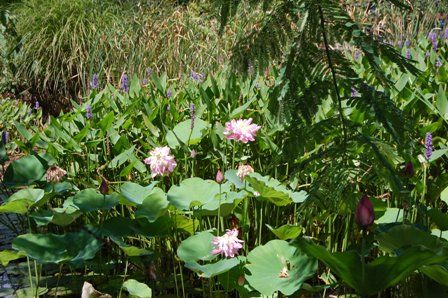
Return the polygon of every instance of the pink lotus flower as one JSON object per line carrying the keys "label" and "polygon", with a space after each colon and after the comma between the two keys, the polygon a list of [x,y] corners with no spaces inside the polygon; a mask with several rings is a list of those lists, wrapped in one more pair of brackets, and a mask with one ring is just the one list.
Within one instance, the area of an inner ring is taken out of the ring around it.
{"label": "pink lotus flower", "polygon": [[355,218],[357,224],[363,229],[365,229],[372,225],[374,221],[374,208],[372,203],[367,195],[364,195],[358,204],[356,211]]}
{"label": "pink lotus flower", "polygon": [[237,176],[242,180],[244,180],[244,177],[248,175],[249,174],[254,172],[254,169],[249,165],[240,165],[238,168],[237,172]]}
{"label": "pink lotus flower", "polygon": [[174,169],[177,165],[176,160],[175,162],[174,156],[170,155],[170,148],[166,146],[164,147],[157,147],[150,151],[150,156],[144,160],[145,164],[150,165],[150,168],[153,178],[159,175],[162,176],[165,174],[170,174]]}
{"label": "pink lotus flower", "polygon": [[227,230],[227,231],[223,236],[213,237],[212,244],[216,247],[212,250],[212,254],[220,254],[228,258],[229,257],[233,258],[236,255],[238,255],[238,251],[242,248],[243,241],[237,238],[238,236],[238,229]]}
{"label": "pink lotus flower", "polygon": [[243,143],[247,143],[255,140],[256,133],[261,127],[255,124],[252,124],[252,118],[247,119],[241,119],[237,120],[233,119],[225,124],[225,129],[224,134],[228,140],[234,139]]}

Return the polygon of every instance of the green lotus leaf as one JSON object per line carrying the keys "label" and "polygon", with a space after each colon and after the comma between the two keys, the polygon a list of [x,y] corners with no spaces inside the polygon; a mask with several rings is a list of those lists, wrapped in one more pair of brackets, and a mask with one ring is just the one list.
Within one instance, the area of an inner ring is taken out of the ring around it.
{"label": "green lotus leaf", "polygon": [[448,263],[445,262],[444,264],[439,264],[423,266],[419,269],[419,271],[437,282],[445,286],[448,286]]}
{"label": "green lotus leaf", "polygon": [[125,289],[132,297],[145,298],[151,298],[152,296],[152,290],[145,284],[137,281],[133,279],[129,279],[123,283],[123,289]]}
{"label": "green lotus leaf", "polygon": [[[54,208],[51,210],[40,210],[29,215],[35,220],[38,226],[43,226],[52,223],[62,226],[66,226],[70,224],[76,220],[82,213],[80,212],[78,208],[69,205],[61,208]],[[64,203],[67,202],[68,198]]]}
{"label": "green lotus leaf", "polygon": [[212,255],[211,253],[214,247],[212,243],[214,236],[213,234],[207,231],[205,231],[194,235],[182,241],[177,250],[177,254],[182,261],[186,262],[193,262],[201,260],[210,260],[216,258],[216,255]]}
{"label": "green lotus leaf", "polygon": [[110,237],[112,241],[118,245],[123,251],[126,255],[130,257],[134,257],[148,255],[152,255],[154,252],[150,250],[145,249],[130,245],[126,243],[122,240],[120,238],[114,237]]}
{"label": "green lotus leaf", "polygon": [[192,178],[189,178],[182,181],[179,186],[173,185],[168,192],[168,201],[179,210],[188,210],[194,206],[203,206],[208,202],[214,199],[219,193],[219,184],[214,181],[210,180],[206,180],[196,177]]}
{"label": "green lotus leaf", "polygon": [[295,292],[300,289],[304,281],[314,275],[317,269],[317,260],[308,256],[297,247],[289,244],[288,242],[281,240],[272,240],[264,245],[259,246],[250,251],[247,257],[248,265],[247,263],[246,268],[249,272],[244,275],[250,286],[264,295],[273,295],[275,291],[279,291],[286,295],[291,295]]}
{"label": "green lotus leaf", "polygon": [[74,263],[92,259],[99,250],[102,244],[94,237],[90,234],[84,231],[76,232],[59,235],[49,233],[45,234],[26,234],[16,237],[13,241],[12,247],[16,250],[23,252],[28,256],[36,260],[41,263],[57,263],[70,262]]}
{"label": "green lotus leaf", "polygon": [[[245,276],[245,269],[246,257],[242,256],[238,256],[239,264],[226,272],[217,276],[220,283],[226,291],[236,290],[244,297],[248,297],[250,292],[256,292],[247,282]],[[256,297],[251,295],[250,297]]]}
{"label": "green lotus leaf", "polygon": [[308,196],[306,192],[303,191],[296,193],[293,192],[285,186],[280,183],[277,179],[272,178],[268,176],[262,176],[257,173],[251,173],[245,177],[245,178],[253,189],[260,194],[261,197],[265,199],[278,206],[285,206],[294,202],[299,203],[303,202]]}
{"label": "green lotus leaf", "polygon": [[403,221],[403,209],[395,208],[386,208],[385,213],[379,218],[375,220],[375,223],[380,224],[394,223]]}
{"label": "green lotus leaf", "polygon": [[89,188],[78,192],[73,198],[73,205],[77,207],[80,211],[85,212],[90,212],[105,209],[110,209],[118,204],[120,200],[119,195],[115,193],[110,195],[103,196],[103,195],[99,193],[94,189]]}
{"label": "green lotus leaf", "polygon": [[8,250],[2,250],[4,251],[0,251],[0,262],[4,267],[8,266],[9,262],[12,261],[25,257],[26,255],[20,252]]}
{"label": "green lotus leaf", "polygon": [[222,259],[217,262],[208,264],[202,265],[197,262],[186,262],[184,266],[195,272],[198,273],[199,277],[208,278],[222,274],[228,271],[239,264],[241,262],[236,258],[232,258],[228,259]]}
{"label": "green lotus leaf", "polygon": [[380,257],[369,263],[363,266],[360,255],[354,251],[349,251],[341,253],[331,253],[324,247],[316,245],[301,239],[298,243],[301,248],[309,254],[317,258],[328,266],[334,274],[338,276],[349,286],[357,291],[360,295],[372,295],[380,292],[396,284],[423,266],[436,264],[444,261],[448,258],[448,254],[442,251],[436,254],[430,250],[420,246],[410,247],[402,251],[401,254],[395,257],[387,256]]}
{"label": "green lotus leaf", "polygon": [[388,252],[397,252],[398,250],[406,248],[412,246],[422,246],[435,252],[439,251],[445,247],[448,248],[447,242],[442,240],[439,238],[412,225],[402,224],[393,226],[380,232],[376,233],[375,238],[378,242],[380,247],[384,250]]}
{"label": "green lotus leaf", "polygon": [[136,213],[136,217],[145,217],[151,222],[153,222],[162,215],[164,214],[168,207],[169,203],[167,197],[165,193],[162,189],[158,188],[154,188],[150,193],[143,201],[141,204],[137,206]]}
{"label": "green lotus leaf", "polygon": [[8,167],[6,171],[4,176],[3,183],[9,186],[30,185],[37,181],[39,181],[45,176],[47,164],[46,160],[39,156],[32,155],[28,155],[21,158],[12,162]]}
{"label": "green lotus leaf", "polygon": [[121,186],[120,190],[122,195],[129,201],[135,204],[139,205],[143,203],[144,199],[148,197],[151,193],[154,186],[154,184],[152,184],[146,187],[144,187],[138,184],[130,182],[126,182]]}
{"label": "green lotus leaf", "polygon": [[176,125],[173,130],[168,131],[166,135],[166,140],[169,147],[174,149],[180,145],[179,141],[180,142],[186,145],[194,145],[199,143],[204,136],[210,125],[209,123],[196,117],[194,121],[194,126],[191,130],[191,120],[189,119],[182,122]]}
{"label": "green lotus leaf", "polygon": [[23,214],[27,213],[30,207],[43,203],[43,200],[45,193],[43,189],[26,188],[19,191],[10,196],[4,204],[0,206],[0,213],[12,213]]}
{"label": "green lotus leaf", "polygon": [[287,224],[282,226],[278,228],[274,228],[267,224],[265,225],[281,240],[295,239],[296,238],[301,234],[302,229],[300,226],[296,226]]}
{"label": "green lotus leaf", "polygon": [[427,214],[431,219],[437,226],[440,230],[448,230],[448,215],[444,213],[443,213],[439,210],[434,208],[427,211]]}

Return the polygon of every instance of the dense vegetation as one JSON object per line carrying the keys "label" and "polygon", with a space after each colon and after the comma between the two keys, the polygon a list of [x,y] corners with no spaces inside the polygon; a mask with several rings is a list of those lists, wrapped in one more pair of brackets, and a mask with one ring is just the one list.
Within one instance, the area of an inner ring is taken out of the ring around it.
{"label": "dense vegetation", "polygon": [[[227,1],[137,5],[132,0],[102,4],[87,0],[65,1],[26,0],[7,7],[3,14],[3,72],[10,75],[3,88],[18,92],[27,87],[32,102],[4,98],[0,105],[2,136],[0,159],[2,171],[0,214],[17,215],[21,225],[12,225],[8,217],[0,217],[3,224],[18,234],[9,250],[0,252],[1,264],[26,262],[23,286],[14,293],[20,296],[79,296],[81,290],[95,296],[101,292],[116,296],[240,296],[245,297],[278,296],[377,295],[396,297],[445,297],[448,293],[448,175],[447,171],[448,77],[448,29],[443,21],[444,4],[422,1],[411,10],[400,1],[368,3],[359,7],[338,1]],[[61,102],[72,107],[68,111],[50,115]],[[418,21],[419,26],[407,26],[408,19]],[[24,16],[33,16],[33,22],[23,22]]]}

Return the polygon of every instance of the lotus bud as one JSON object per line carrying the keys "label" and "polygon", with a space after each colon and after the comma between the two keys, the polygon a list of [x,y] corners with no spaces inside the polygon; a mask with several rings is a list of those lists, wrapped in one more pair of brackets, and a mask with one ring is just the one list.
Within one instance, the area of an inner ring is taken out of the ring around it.
{"label": "lotus bud", "polygon": [[107,180],[103,178],[102,181],[101,185],[100,186],[100,193],[104,195],[107,195],[109,193],[109,189]]}
{"label": "lotus bud", "polygon": [[366,229],[373,224],[374,220],[374,210],[373,205],[368,196],[364,195],[358,204],[356,210],[355,218],[356,222],[362,229]]}
{"label": "lotus bud", "polygon": [[224,178],[223,174],[220,169],[219,169],[216,174],[216,179],[215,179],[217,183],[221,184],[223,182]]}

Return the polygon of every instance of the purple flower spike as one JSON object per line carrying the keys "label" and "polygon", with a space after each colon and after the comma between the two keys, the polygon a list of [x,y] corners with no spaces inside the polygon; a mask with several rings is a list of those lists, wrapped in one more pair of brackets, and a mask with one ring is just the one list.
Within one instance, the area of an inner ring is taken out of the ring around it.
{"label": "purple flower spike", "polygon": [[152,75],[153,71],[151,68],[147,68],[146,71],[147,76],[151,77],[150,76]]}
{"label": "purple flower spike", "polygon": [[399,49],[400,48],[401,50],[402,46],[402,41],[398,41],[397,45]]}
{"label": "purple flower spike", "polygon": [[148,79],[146,78],[145,78],[142,80],[142,84],[145,85],[149,84],[148,83]]}
{"label": "purple flower spike", "polygon": [[87,119],[91,119],[92,117],[92,110],[90,105],[87,105],[86,110],[86,117]]}
{"label": "purple flower spike", "polygon": [[430,56],[430,52],[428,51],[426,51],[425,54],[425,58],[428,58]]}
{"label": "purple flower spike", "polygon": [[123,74],[121,78],[120,85],[121,90],[127,93],[129,92],[129,83],[128,78],[126,74]]}
{"label": "purple flower spike", "polygon": [[438,41],[437,40],[433,42],[432,43],[432,47],[434,51],[437,51],[438,49]]}
{"label": "purple flower spike", "polygon": [[437,34],[434,32],[430,32],[428,36],[428,39],[433,43],[437,41]]}
{"label": "purple flower spike", "polygon": [[358,94],[356,89],[353,87],[351,87],[351,96],[352,98],[357,96],[357,94]]}
{"label": "purple flower spike", "polygon": [[34,107],[35,110],[38,110],[40,107],[39,101],[36,101]]}
{"label": "purple flower spike", "polygon": [[426,135],[425,140],[425,156],[428,161],[429,161],[430,157],[431,158],[433,151],[432,134],[428,132]]}
{"label": "purple flower spike", "polygon": [[355,49],[354,54],[354,59],[357,60],[359,59],[360,53],[358,49]]}
{"label": "purple flower spike", "polygon": [[439,68],[442,66],[442,62],[440,58],[437,58],[435,64],[436,67]]}
{"label": "purple flower spike", "polygon": [[9,133],[7,131],[3,131],[2,134],[2,144],[5,145],[7,144],[9,137]]}
{"label": "purple flower spike", "polygon": [[408,39],[406,39],[405,44],[406,47],[409,48],[411,44],[411,41]]}
{"label": "purple flower spike", "polygon": [[410,60],[412,58],[410,49],[407,49],[405,55],[406,59]]}
{"label": "purple flower spike", "polygon": [[192,131],[194,127],[195,117],[195,105],[196,104],[192,103],[190,105],[190,110],[191,126]]}
{"label": "purple flower spike", "polygon": [[446,27],[444,34],[445,39],[448,39],[448,27]]}
{"label": "purple flower spike", "polygon": [[171,98],[172,96],[172,91],[170,90],[168,90],[166,94],[167,98]]}
{"label": "purple flower spike", "polygon": [[191,71],[190,74],[190,76],[194,81],[199,82],[203,81],[205,77],[205,74],[203,73],[198,73],[194,71]]}
{"label": "purple flower spike", "polygon": [[90,83],[90,85],[91,89],[95,90],[98,89],[99,85],[99,81],[98,76],[97,74],[94,74]]}

